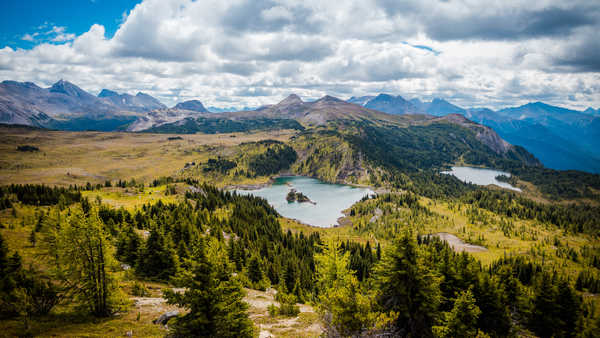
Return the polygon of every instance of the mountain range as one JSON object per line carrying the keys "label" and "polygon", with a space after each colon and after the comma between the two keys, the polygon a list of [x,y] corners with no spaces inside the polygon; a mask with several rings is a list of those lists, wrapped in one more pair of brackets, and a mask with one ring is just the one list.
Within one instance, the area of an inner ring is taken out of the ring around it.
{"label": "mountain range", "polygon": [[598,109],[589,108],[584,111],[578,111],[550,105],[541,102],[529,103],[521,106],[502,109],[496,111],[485,108],[470,108],[466,109],[452,104],[445,100],[437,98],[429,102],[423,102],[418,99],[406,100],[400,96],[394,96],[386,94],[374,96],[352,97],[347,101],[360,104],[367,108],[375,109],[392,114],[413,114],[418,113],[439,116],[450,114],[460,114],[473,121],[490,127],[496,131],[501,137],[512,144],[521,145],[538,158],[546,167],[563,170],[573,169],[591,172],[600,173],[600,113]]}
{"label": "mountain range", "polygon": [[556,169],[574,169],[598,173],[600,169],[600,110],[591,108],[581,112],[537,102],[496,111],[485,108],[462,108],[438,97],[428,102],[415,98],[408,100],[400,96],[381,94],[374,96],[353,97],[345,101],[327,95],[313,102],[306,102],[293,94],[277,104],[239,111],[223,111],[213,107],[206,108],[199,100],[181,102],[169,108],[154,97],[140,92],[134,95],[103,89],[96,97],[68,81],[60,80],[47,89],[30,82],[3,81],[0,85],[0,123],[29,125],[64,130],[90,130],[111,131],[115,130],[169,132],[208,132],[241,131],[252,129],[279,128],[301,129],[305,127],[324,125],[338,120],[355,121],[366,120],[387,123],[423,123],[436,117],[452,115],[451,120],[457,121],[456,114],[461,115],[474,122],[490,127],[509,143],[523,146],[540,160],[545,166]]}
{"label": "mountain range", "polygon": [[[194,100],[183,102],[170,109],[157,99],[147,94],[139,92],[135,95],[125,93],[121,94],[105,88],[96,96],[87,92],[74,84],[64,80],[60,80],[46,89],[29,82],[3,81],[0,85],[0,123],[29,125],[33,126],[65,130],[98,130],[102,131],[125,130],[133,124],[140,124],[146,120],[170,121],[178,118],[180,119],[199,112],[208,112],[200,101]],[[154,119],[152,115],[158,115],[164,115]],[[153,113],[161,111],[168,111],[168,113]]]}

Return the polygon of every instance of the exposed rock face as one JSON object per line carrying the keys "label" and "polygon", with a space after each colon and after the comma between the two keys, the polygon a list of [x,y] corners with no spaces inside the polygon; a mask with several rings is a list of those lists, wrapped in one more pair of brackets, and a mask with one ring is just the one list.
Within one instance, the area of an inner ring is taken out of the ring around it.
{"label": "exposed rock face", "polygon": [[107,89],[103,89],[98,96],[99,97],[111,102],[116,106],[125,111],[146,112],[157,109],[163,109],[167,107],[155,98],[139,91],[135,96],[128,94],[121,94]]}
{"label": "exposed rock face", "polygon": [[500,155],[504,155],[511,150],[513,146],[501,138],[495,131],[490,128],[473,122],[469,120],[462,115],[458,114],[451,114],[442,117],[433,119],[435,121],[447,121],[470,129],[476,132],[476,138],[481,142],[486,145],[496,153]]}
{"label": "exposed rock face", "polygon": [[158,318],[153,321],[154,324],[164,325],[168,323],[169,320],[179,315],[179,311],[177,310],[173,310],[175,311],[171,311],[164,313]]}
{"label": "exposed rock face", "polygon": [[174,109],[189,110],[191,111],[202,112],[204,113],[209,112],[203,105],[201,101],[197,100],[190,100],[188,101],[182,102],[177,104],[172,108]]}
{"label": "exposed rock face", "polygon": [[504,140],[494,131],[491,128],[482,126],[477,133],[476,136],[477,139],[486,145],[498,154],[506,154],[513,146]]}
{"label": "exposed rock face", "polygon": [[364,106],[368,108],[377,110],[392,114],[412,114],[421,112],[411,102],[407,101],[400,96],[393,96],[386,94],[380,94],[367,102]]}
{"label": "exposed rock face", "polygon": [[119,94],[113,91],[105,89],[97,97],[87,92],[75,85],[65,80],[60,80],[48,88],[42,88],[30,82],[3,81],[0,85],[0,123],[19,124],[38,126],[56,126],[56,120],[65,121],[72,119],[106,119],[118,116],[123,116],[166,107],[157,100],[147,94],[139,93],[135,96],[127,94]]}
{"label": "exposed rock face", "polygon": [[148,129],[154,127],[160,126],[164,124],[178,122],[185,122],[185,119],[194,117],[198,117],[200,113],[190,110],[168,109],[163,109],[159,110],[155,110],[150,112],[144,116],[138,117],[133,123],[128,126],[127,131],[140,131]]}

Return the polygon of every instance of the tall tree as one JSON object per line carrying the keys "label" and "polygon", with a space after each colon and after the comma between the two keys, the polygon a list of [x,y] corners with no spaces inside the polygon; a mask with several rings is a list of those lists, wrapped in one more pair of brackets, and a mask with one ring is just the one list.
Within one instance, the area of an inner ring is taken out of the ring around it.
{"label": "tall tree", "polygon": [[439,316],[439,307],[441,295],[439,287],[439,278],[421,261],[415,241],[410,233],[405,233],[398,238],[385,250],[381,262],[375,267],[375,285],[378,292],[378,302],[384,311],[394,312],[396,316],[395,326],[400,336],[416,336],[429,337],[433,335],[432,326],[436,324]]}
{"label": "tall tree", "polygon": [[464,338],[475,337],[477,334],[477,321],[481,311],[475,303],[475,299],[471,291],[462,291],[455,301],[452,310],[446,314],[446,324],[441,335],[443,337],[451,337]]}
{"label": "tall tree", "polygon": [[318,287],[320,291],[319,300],[319,310],[326,325],[326,329],[328,336],[351,336],[358,335],[373,327],[376,315],[372,310],[372,298],[361,289],[357,278],[349,267],[350,263],[349,251],[342,253],[332,240],[323,247],[323,252],[315,256]]}
{"label": "tall tree", "polygon": [[186,287],[186,292],[178,293],[166,289],[165,294],[169,304],[175,304],[190,311],[178,318],[173,326],[174,335],[180,337],[202,336],[211,337],[252,337],[254,329],[247,312],[248,304],[243,301],[244,293],[240,282],[232,274],[233,270],[226,253],[220,242],[213,238],[209,238],[205,246],[202,241],[193,250],[193,258],[190,263],[191,269],[180,274],[175,278],[177,283]]}
{"label": "tall tree", "polygon": [[149,237],[142,249],[139,255],[136,267],[136,271],[143,276],[156,278],[162,280],[166,280],[175,274],[178,268],[178,260],[174,248],[170,245],[169,241],[158,227],[154,226],[150,231]]}
{"label": "tall tree", "polygon": [[58,260],[57,278],[65,280],[76,298],[96,316],[107,316],[111,314],[117,305],[116,294],[117,286],[112,277],[111,268],[116,262],[113,257],[113,249],[110,242],[109,237],[97,215],[96,209],[90,208],[86,215],[81,208],[74,208],[66,221],[61,224],[54,242],[50,247],[56,251],[49,253]]}

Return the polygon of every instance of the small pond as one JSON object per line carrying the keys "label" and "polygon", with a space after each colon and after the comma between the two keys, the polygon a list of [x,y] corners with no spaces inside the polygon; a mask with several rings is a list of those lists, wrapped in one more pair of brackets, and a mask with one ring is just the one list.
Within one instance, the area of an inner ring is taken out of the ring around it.
{"label": "small pond", "polygon": [[[286,176],[275,179],[272,185],[262,188],[254,190],[236,190],[240,194],[250,194],[264,198],[284,217],[295,219],[309,225],[321,227],[331,227],[337,224],[338,218],[343,217],[342,211],[348,208],[365,196],[373,193],[373,191],[367,188],[355,187],[347,185],[327,183],[314,178],[299,176]],[[309,198],[311,202],[287,202],[286,197],[292,188]]]}
{"label": "small pond", "polygon": [[522,190],[507,183],[496,180],[496,176],[503,175],[510,177],[512,174],[496,170],[481,168],[453,166],[451,171],[444,171],[441,173],[453,175],[464,182],[469,183],[480,185],[488,185],[493,184],[498,186],[504,188],[520,192]]}

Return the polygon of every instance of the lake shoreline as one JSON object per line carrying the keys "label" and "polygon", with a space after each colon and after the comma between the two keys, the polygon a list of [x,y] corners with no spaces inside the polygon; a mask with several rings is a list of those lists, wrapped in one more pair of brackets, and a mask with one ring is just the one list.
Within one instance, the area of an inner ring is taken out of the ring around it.
{"label": "lake shoreline", "polygon": [[[355,184],[337,183],[328,182],[315,177],[293,174],[288,172],[284,172],[270,177],[268,182],[257,184],[231,185],[226,188],[240,194],[250,194],[266,199],[272,207],[276,209],[281,216],[307,226],[317,228],[326,228],[347,226],[352,224],[347,211],[364,197],[379,193],[373,187]],[[290,203],[290,192],[292,188],[307,197],[307,201],[303,200],[297,203]]]}

